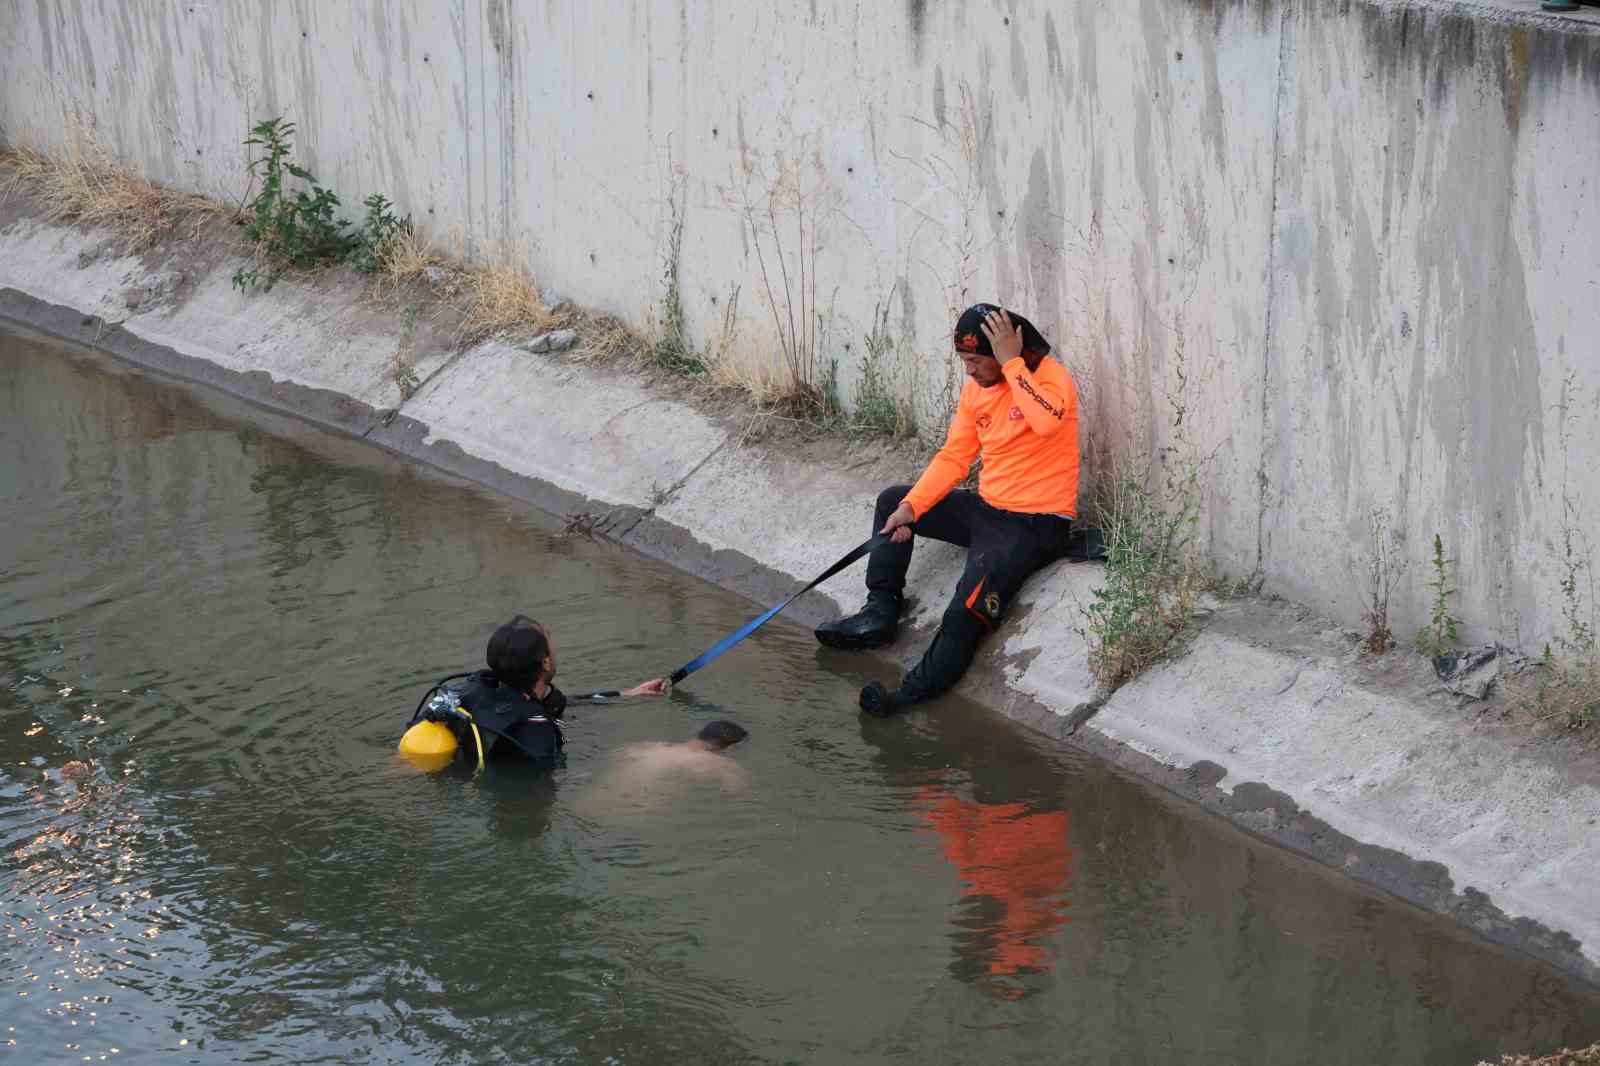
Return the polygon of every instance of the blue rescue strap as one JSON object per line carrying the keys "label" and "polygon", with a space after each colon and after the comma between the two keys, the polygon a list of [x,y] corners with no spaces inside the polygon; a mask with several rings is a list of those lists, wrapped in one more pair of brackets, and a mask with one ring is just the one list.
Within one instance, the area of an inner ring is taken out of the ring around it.
{"label": "blue rescue strap", "polygon": [[879,533],[850,551],[798,591],[727,636],[698,656],[670,674],[670,681],[675,684],[715,660],[779,613],[793,601],[851,565],[877,548],[889,542],[889,534]]}

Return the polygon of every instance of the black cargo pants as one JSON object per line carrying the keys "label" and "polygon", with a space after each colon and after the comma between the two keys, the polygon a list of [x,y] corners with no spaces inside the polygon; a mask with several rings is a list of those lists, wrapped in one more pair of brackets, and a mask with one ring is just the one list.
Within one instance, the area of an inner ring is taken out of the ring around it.
{"label": "black cargo pants", "polygon": [[[1009,512],[990,506],[971,490],[955,490],[920,517],[912,527],[915,534],[968,548],[966,566],[933,641],[918,664],[904,677],[897,696],[903,703],[931,699],[953,686],[967,670],[981,640],[997,626],[1022,584],[1034,571],[1066,555],[1071,521],[1058,515]],[[865,581],[869,590],[902,595],[915,540],[900,544],[887,544],[870,553]],[[910,490],[909,484],[886,488],[878,497],[873,532],[879,531]]]}

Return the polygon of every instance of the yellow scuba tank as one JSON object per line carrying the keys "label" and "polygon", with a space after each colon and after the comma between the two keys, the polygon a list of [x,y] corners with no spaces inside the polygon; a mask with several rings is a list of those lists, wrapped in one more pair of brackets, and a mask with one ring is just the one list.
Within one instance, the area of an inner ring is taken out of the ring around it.
{"label": "yellow scuba tank", "polygon": [[399,744],[399,752],[410,763],[425,772],[432,772],[443,768],[454,759],[458,746],[456,738],[450,728],[439,722],[423,720],[415,723],[403,735]]}

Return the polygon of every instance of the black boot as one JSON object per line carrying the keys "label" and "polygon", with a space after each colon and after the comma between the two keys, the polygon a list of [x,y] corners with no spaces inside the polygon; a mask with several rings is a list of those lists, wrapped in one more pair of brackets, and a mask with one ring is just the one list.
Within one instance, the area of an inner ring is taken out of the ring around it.
{"label": "black boot", "polygon": [[861,611],[850,617],[818,626],[815,630],[816,639],[825,646],[841,649],[856,650],[876,648],[891,642],[896,637],[902,601],[898,594],[870,590],[866,604]]}
{"label": "black boot", "polygon": [[860,709],[865,713],[881,717],[887,717],[896,713],[899,709],[897,694],[888,692],[882,682],[872,681],[862,688],[859,699]]}

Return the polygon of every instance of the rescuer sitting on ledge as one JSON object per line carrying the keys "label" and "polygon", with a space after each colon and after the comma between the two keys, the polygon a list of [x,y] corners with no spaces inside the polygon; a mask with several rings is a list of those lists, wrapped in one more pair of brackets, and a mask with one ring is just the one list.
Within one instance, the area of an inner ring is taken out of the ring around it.
{"label": "rescuer sitting on ledge", "polygon": [[[866,574],[867,604],[857,615],[817,627],[816,638],[829,648],[860,649],[883,646],[896,637],[914,533],[968,548],[966,567],[929,649],[892,694],[876,680],[862,689],[859,706],[867,713],[886,716],[906,705],[938,696],[956,683],[968,667],[982,638],[996,627],[1020,586],[1033,571],[1066,555],[1072,520],[1076,514],[1079,461],[1077,397],[1067,367],[1049,355],[1052,347],[1026,319],[989,304],[976,304],[960,315],[953,343],[967,375],[945,443],[914,486],[894,485],[879,494],[873,528],[892,537],[870,555]],[[980,456],[982,461],[978,492],[953,490]]]}
{"label": "rescuer sitting on ledge", "polygon": [[[459,747],[482,766],[487,759],[516,754],[541,762],[555,763],[565,743],[559,723],[570,700],[552,683],[556,670],[556,651],[547,628],[520,614],[494,631],[485,652],[488,669],[443,679],[427,692],[399,746],[402,753],[426,770],[438,769],[450,762]],[[573,703],[666,693],[666,679],[654,679],[624,691],[598,692],[572,697]]]}

